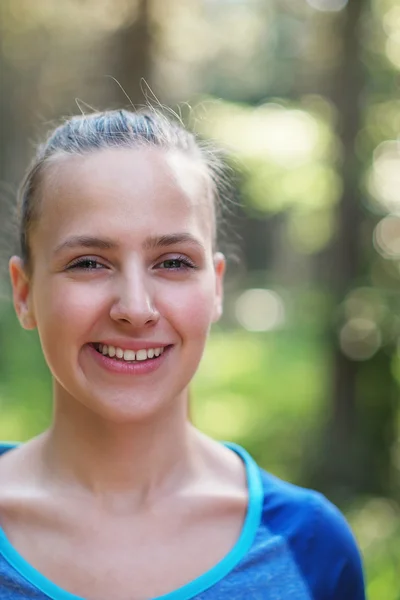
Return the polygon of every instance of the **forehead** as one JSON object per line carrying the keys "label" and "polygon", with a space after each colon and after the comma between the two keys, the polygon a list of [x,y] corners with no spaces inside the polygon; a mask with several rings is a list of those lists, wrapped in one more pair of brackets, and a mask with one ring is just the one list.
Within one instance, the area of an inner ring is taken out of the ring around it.
{"label": "forehead", "polygon": [[153,234],[164,234],[188,230],[202,237],[205,243],[212,240],[214,228],[213,208],[204,166],[199,162],[178,152],[172,152],[149,147],[137,149],[106,149],[83,156],[60,156],[47,166],[43,179],[39,222],[33,233],[33,243],[37,237],[48,245],[59,242],[59,238],[68,235],[92,234],[116,235],[121,241],[125,236],[130,239],[134,236],[139,238]]}

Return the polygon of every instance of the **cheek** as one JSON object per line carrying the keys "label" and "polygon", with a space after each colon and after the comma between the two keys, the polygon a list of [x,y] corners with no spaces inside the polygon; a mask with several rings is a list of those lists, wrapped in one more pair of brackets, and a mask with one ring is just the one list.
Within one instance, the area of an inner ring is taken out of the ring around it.
{"label": "cheek", "polygon": [[175,328],[180,332],[182,336],[194,338],[204,338],[208,333],[212,320],[214,312],[214,300],[215,296],[213,283],[205,281],[197,283],[197,285],[184,285],[175,290],[171,290],[162,296],[161,314],[171,321]]}
{"label": "cheek", "polygon": [[71,351],[75,355],[88,340],[95,323],[99,319],[99,315],[104,315],[104,293],[89,286],[70,281],[59,281],[55,280],[38,289],[35,295],[35,309],[38,332],[40,337],[42,350],[51,372],[56,379],[66,377],[70,371],[71,363]]}
{"label": "cheek", "polygon": [[55,280],[49,285],[40,287],[35,295],[35,311],[40,335],[52,338],[56,335],[60,335],[64,338],[76,337],[79,332],[84,335],[91,323],[98,315],[102,300],[102,294],[96,292],[93,287],[82,285],[76,282]]}

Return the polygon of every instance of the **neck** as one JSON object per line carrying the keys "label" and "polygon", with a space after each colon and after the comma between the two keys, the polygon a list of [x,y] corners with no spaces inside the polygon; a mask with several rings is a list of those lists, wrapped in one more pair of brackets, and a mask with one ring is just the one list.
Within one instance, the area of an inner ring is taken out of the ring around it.
{"label": "neck", "polygon": [[187,420],[187,393],[185,392],[160,414],[154,415],[143,421],[124,423],[112,423],[95,414],[80,403],[68,399],[56,398],[53,425],[43,438],[43,455],[49,477],[53,483],[71,486],[97,496],[109,496],[128,493],[141,502],[153,494],[173,488],[193,474],[197,460],[200,442],[195,430]]}

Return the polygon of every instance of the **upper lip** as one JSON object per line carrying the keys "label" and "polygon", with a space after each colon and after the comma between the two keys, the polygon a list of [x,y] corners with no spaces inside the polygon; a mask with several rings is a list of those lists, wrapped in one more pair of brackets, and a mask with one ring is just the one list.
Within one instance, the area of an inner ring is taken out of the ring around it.
{"label": "upper lip", "polygon": [[118,347],[125,350],[130,350],[137,351],[142,349],[146,349],[164,347],[171,345],[172,344],[155,341],[144,341],[122,340],[112,340],[106,339],[93,343],[100,344],[111,346]]}

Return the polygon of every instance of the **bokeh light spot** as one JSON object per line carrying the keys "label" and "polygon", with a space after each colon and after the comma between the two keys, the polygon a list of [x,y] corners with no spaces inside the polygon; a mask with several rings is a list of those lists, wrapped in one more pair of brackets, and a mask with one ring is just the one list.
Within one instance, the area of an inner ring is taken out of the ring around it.
{"label": "bokeh light spot", "polygon": [[375,321],[365,318],[358,317],[349,319],[342,328],[339,335],[340,345],[342,352],[350,359],[358,361],[368,360],[378,351],[381,345],[381,333]]}
{"label": "bokeh light spot", "polygon": [[370,172],[369,183],[369,189],[373,196],[390,212],[400,212],[400,143],[395,140],[388,140],[380,144],[374,151],[372,171]]}
{"label": "bokeh light spot", "polygon": [[329,12],[337,12],[345,8],[348,3],[348,0],[307,0],[308,4],[312,7],[320,11]]}
{"label": "bokeh light spot", "polygon": [[236,307],[235,311],[238,322],[246,329],[250,331],[271,331],[283,325],[285,321],[285,311],[283,302],[280,296],[274,291],[265,289],[249,289],[241,294],[236,303]]}
{"label": "bokeh light spot", "polygon": [[394,215],[389,215],[380,221],[375,228],[374,233],[374,244],[377,250],[384,258],[393,259],[400,259],[400,218]]}

